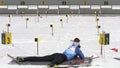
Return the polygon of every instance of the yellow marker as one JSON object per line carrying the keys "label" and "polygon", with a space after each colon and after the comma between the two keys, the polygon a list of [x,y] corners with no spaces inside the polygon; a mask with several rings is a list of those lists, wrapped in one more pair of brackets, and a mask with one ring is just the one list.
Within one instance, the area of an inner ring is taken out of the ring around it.
{"label": "yellow marker", "polygon": [[94,13],[95,17],[96,15],[96,10]]}
{"label": "yellow marker", "polygon": [[95,27],[98,29],[101,27],[99,25]]}
{"label": "yellow marker", "polygon": [[62,19],[62,22],[64,22],[64,19]]}
{"label": "yellow marker", "polygon": [[52,24],[53,29],[55,26],[55,24]]}
{"label": "yellow marker", "polygon": [[98,26],[96,26],[96,29],[98,29]]}
{"label": "yellow marker", "polygon": [[96,15],[97,13],[95,10],[94,14]]}
{"label": "yellow marker", "polygon": [[12,37],[11,33],[7,33],[9,34],[6,34],[6,39],[5,37],[6,41],[6,44],[12,44]]}
{"label": "yellow marker", "polygon": [[103,34],[100,34],[99,44],[102,45],[103,45]]}
{"label": "yellow marker", "polygon": [[39,37],[37,41],[40,42],[41,40]]}
{"label": "yellow marker", "polygon": [[12,44],[12,34],[10,33],[2,33],[2,44]]}
{"label": "yellow marker", "polygon": [[64,21],[63,17],[62,19],[59,20],[63,23]]}
{"label": "yellow marker", "polygon": [[8,23],[7,22],[6,27],[8,27]]}
{"label": "yellow marker", "polygon": [[7,22],[6,27],[10,27],[10,23],[9,25]]}
{"label": "yellow marker", "polygon": [[100,34],[99,44],[101,45],[105,44],[105,34]]}

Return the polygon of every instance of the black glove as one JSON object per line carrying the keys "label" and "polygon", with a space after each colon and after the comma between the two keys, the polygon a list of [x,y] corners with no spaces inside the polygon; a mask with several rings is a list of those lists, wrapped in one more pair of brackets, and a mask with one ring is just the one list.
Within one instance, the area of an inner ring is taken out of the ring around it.
{"label": "black glove", "polygon": [[78,45],[79,48],[82,48],[80,47],[82,46]]}

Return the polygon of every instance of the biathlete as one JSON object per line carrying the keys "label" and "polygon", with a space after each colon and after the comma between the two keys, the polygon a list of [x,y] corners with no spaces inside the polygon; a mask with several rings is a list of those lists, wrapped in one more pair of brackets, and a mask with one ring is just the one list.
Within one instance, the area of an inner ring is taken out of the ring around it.
{"label": "biathlete", "polygon": [[73,41],[72,45],[68,48],[62,53],[56,53],[49,55],[48,55],[41,57],[34,57],[36,56],[30,57],[16,57],[16,59],[20,62],[32,61],[33,62],[39,61],[40,62],[48,62],[48,61],[52,63],[48,64],[51,66],[49,67],[54,67],[52,66],[60,64],[66,61],[68,61],[76,57],[77,56],[79,56],[80,60],[84,60],[84,55],[80,49],[81,45],[80,47],[80,42],[79,38],[75,38]]}

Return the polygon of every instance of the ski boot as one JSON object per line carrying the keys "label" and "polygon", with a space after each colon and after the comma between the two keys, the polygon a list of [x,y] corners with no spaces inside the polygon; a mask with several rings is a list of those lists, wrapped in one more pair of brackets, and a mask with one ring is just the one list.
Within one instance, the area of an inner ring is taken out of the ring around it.
{"label": "ski boot", "polygon": [[23,62],[24,60],[24,58],[20,57],[16,57],[16,62]]}

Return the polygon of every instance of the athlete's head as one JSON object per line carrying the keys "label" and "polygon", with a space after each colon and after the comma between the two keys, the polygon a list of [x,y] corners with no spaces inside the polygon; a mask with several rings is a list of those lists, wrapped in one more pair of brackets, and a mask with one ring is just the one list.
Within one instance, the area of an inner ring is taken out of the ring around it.
{"label": "athlete's head", "polygon": [[80,41],[80,39],[79,38],[75,38],[74,41],[75,42],[79,43]]}
{"label": "athlete's head", "polygon": [[78,38],[76,38],[73,40],[74,44],[78,45],[79,49],[81,47],[79,41],[80,43],[80,39]]}

